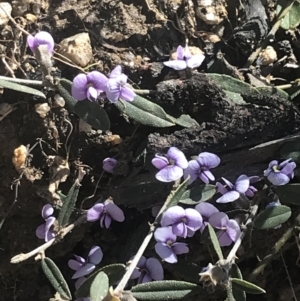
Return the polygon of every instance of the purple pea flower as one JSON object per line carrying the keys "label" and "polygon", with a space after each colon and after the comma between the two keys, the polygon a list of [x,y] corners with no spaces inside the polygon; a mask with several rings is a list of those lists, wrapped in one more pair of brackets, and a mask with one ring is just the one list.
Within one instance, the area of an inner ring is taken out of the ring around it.
{"label": "purple pea flower", "polygon": [[219,241],[220,246],[229,246],[232,242],[236,242],[238,238],[239,238],[241,233],[240,228],[238,224],[235,220],[231,219],[229,219],[227,215],[223,212],[218,212],[213,214],[212,214],[209,220],[210,225],[216,228],[222,230],[217,232],[217,236]]}
{"label": "purple pea flower", "polygon": [[55,233],[52,229],[52,227],[56,219],[51,215],[54,213],[54,209],[53,208],[50,204],[45,204],[42,209],[41,214],[45,221],[45,223],[37,227],[36,232],[36,236],[40,239],[44,239],[46,243],[47,242],[53,238],[54,238],[56,234]]}
{"label": "purple pea flower", "polygon": [[177,51],[176,52],[177,58],[176,60],[172,60],[165,62],[163,62],[165,66],[167,66],[175,70],[183,70],[187,68],[187,67],[192,69],[197,68],[201,65],[206,56],[202,55],[204,54],[192,55],[187,44],[185,48],[184,49],[181,45],[177,47]]}
{"label": "purple pea flower", "polygon": [[209,218],[215,213],[220,211],[213,205],[209,203],[205,202],[201,202],[201,203],[195,206],[195,208],[201,215],[203,219],[203,222],[201,227],[200,228],[200,229],[201,234],[209,223]]}
{"label": "purple pea flower", "polygon": [[82,73],[77,75],[73,80],[72,87],[72,91],[71,91],[73,98],[74,98],[79,101],[86,99],[86,98],[91,101],[95,101],[102,92],[104,92],[108,79],[105,75],[97,71],[93,71],[87,74],[87,75]]}
{"label": "purple pea flower", "polygon": [[216,155],[212,153],[206,152],[204,152],[199,154],[196,160],[192,160],[188,162],[188,166],[184,171],[184,176],[185,180],[190,174],[190,177],[189,184],[193,183],[198,177],[206,184],[208,184],[210,180],[214,182],[215,178],[211,172],[210,169],[217,167],[220,163],[220,158]]}
{"label": "purple pea flower", "polygon": [[243,175],[239,176],[234,185],[229,181],[222,177],[223,181],[226,183],[227,187],[225,189],[225,186],[218,182],[216,184],[219,194],[220,192],[223,196],[217,199],[216,202],[219,203],[227,203],[232,202],[236,200],[240,197],[240,194],[245,194],[247,190],[248,190],[250,185],[250,181],[248,177],[246,175]]}
{"label": "purple pea flower", "polygon": [[113,201],[108,199],[103,203],[98,203],[88,210],[87,215],[87,221],[91,221],[92,222],[98,220],[100,220],[100,227],[104,228],[104,227],[108,229],[110,227],[112,220],[115,220],[119,222],[123,222],[125,219],[124,213],[123,212],[118,206],[113,203]]}
{"label": "purple pea flower", "polygon": [[278,165],[278,161],[274,160],[270,162],[268,167],[264,172],[264,176],[274,185],[279,186],[287,184],[294,176],[294,170],[296,167],[296,163],[294,162],[289,162],[293,159],[288,159],[279,164]]}
{"label": "purple pea flower", "polygon": [[177,260],[177,255],[181,254],[188,253],[189,249],[185,243],[176,242],[176,236],[172,231],[172,227],[165,227],[156,229],[154,236],[154,237],[157,242],[155,246],[156,253],[163,259],[167,262],[170,263],[175,263],[179,260]]}
{"label": "purple pea flower", "polygon": [[103,169],[108,172],[111,173],[113,173],[115,168],[117,165],[118,161],[116,159],[112,158],[105,158],[103,161]]}
{"label": "purple pea flower", "polygon": [[183,237],[192,236],[202,225],[202,217],[198,211],[194,209],[190,208],[184,209],[179,206],[174,206],[167,209],[164,213],[162,217],[161,222],[162,227],[172,226],[172,232],[177,236]]}
{"label": "purple pea flower", "polygon": [[32,52],[35,53],[35,51],[38,47],[42,45],[46,45],[48,49],[49,54],[52,54],[54,49],[54,41],[52,36],[48,32],[42,31],[33,36],[31,35],[30,34],[27,38],[27,43]]}
{"label": "purple pea flower", "polygon": [[106,92],[106,96],[111,103],[115,103],[117,102],[119,98],[126,101],[133,101],[136,94],[126,85],[128,77],[124,74],[122,72],[122,66],[118,65],[110,72],[108,83],[107,81],[105,92]]}
{"label": "purple pea flower", "polygon": [[[80,279],[79,277],[75,283],[75,288],[78,289],[86,280],[86,278],[85,277],[81,277]],[[78,298],[73,301],[90,301],[92,300],[88,297],[84,298]]]}
{"label": "purple pea flower", "polygon": [[183,175],[183,169],[186,169],[188,166],[188,162],[184,154],[178,148],[174,147],[170,147],[166,155],[167,156],[163,156],[156,154],[154,159],[152,159],[152,164],[157,168],[161,170],[155,176],[157,180],[164,182],[171,182],[180,179]]}
{"label": "purple pea flower", "polygon": [[250,185],[246,192],[245,193],[246,196],[249,197],[253,197],[255,193],[256,191],[257,193],[257,189],[253,186],[250,184],[253,184],[261,180],[262,179],[258,176],[252,176],[247,178],[249,178]]}
{"label": "purple pea flower", "polygon": [[159,260],[155,258],[150,258],[146,259],[143,255],[137,265],[137,267],[133,272],[130,278],[134,279],[138,278],[138,284],[143,283],[150,282],[153,280],[157,281],[159,280],[163,280],[164,278],[164,273],[163,268]]}
{"label": "purple pea flower", "polygon": [[103,253],[100,247],[98,246],[93,246],[90,251],[86,260],[80,256],[74,255],[76,259],[77,260],[72,259],[68,261],[68,265],[71,269],[76,271],[72,278],[72,279],[76,279],[86,275],[90,273],[94,270],[96,265],[100,263],[103,257]]}

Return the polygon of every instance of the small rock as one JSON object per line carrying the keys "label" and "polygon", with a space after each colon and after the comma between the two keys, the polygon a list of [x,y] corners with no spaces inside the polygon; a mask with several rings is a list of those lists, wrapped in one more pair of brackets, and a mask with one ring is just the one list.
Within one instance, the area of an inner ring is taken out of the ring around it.
{"label": "small rock", "polygon": [[65,100],[58,94],[56,94],[53,99],[52,106],[56,108],[63,108],[65,105]]}
{"label": "small rock", "polygon": [[11,17],[12,8],[11,4],[7,2],[1,2],[0,5],[1,6],[0,11],[0,26],[6,25],[8,23],[9,19],[10,15]]}
{"label": "small rock", "polygon": [[21,169],[25,168],[26,159],[27,157],[28,151],[26,147],[27,146],[21,145],[19,147],[14,150],[13,155],[12,162],[16,169],[18,171],[23,170]]}
{"label": "small rock", "polygon": [[36,113],[38,113],[41,118],[45,118],[48,113],[50,110],[50,105],[49,107],[48,103],[43,103],[39,104],[36,104],[35,107]]}
{"label": "small rock", "polygon": [[269,65],[276,61],[277,59],[277,54],[273,47],[271,46],[267,46],[266,48],[261,51],[257,60],[258,64],[265,66]]}
{"label": "small rock", "polygon": [[81,33],[65,39],[60,42],[59,47],[59,53],[64,56],[71,60],[73,63],[81,67],[85,67],[91,60],[93,56],[91,44],[90,39],[88,33]]}

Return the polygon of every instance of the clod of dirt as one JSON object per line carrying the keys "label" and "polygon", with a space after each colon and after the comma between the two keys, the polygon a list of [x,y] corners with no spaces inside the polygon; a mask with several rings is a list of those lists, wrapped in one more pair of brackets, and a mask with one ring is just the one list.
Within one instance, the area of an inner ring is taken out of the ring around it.
{"label": "clod of dirt", "polygon": [[25,168],[26,159],[27,157],[28,151],[26,147],[27,146],[22,145],[20,146],[14,150],[13,154],[12,162],[18,172]]}
{"label": "clod of dirt", "polygon": [[59,45],[59,53],[69,59],[75,64],[80,66],[81,67],[85,67],[90,62],[93,57],[92,49],[91,44],[90,38],[88,33],[79,33],[79,34],[72,36],[61,41]]}
{"label": "clod of dirt", "polygon": [[7,24],[9,20],[9,16],[11,16],[12,8],[11,4],[7,2],[1,2],[0,5],[0,26],[6,25]]}
{"label": "clod of dirt", "polygon": [[224,4],[220,1],[217,0],[213,1],[205,1],[201,0],[203,1],[198,1],[198,6],[196,10],[196,16],[203,20],[206,24],[213,25],[217,25],[221,23],[227,15],[227,11]]}
{"label": "clod of dirt", "polygon": [[42,118],[45,118],[50,110],[50,105],[49,107],[48,103],[40,103],[35,105],[35,110],[38,115]]}
{"label": "clod of dirt", "polygon": [[266,48],[261,51],[258,58],[258,62],[262,65],[265,66],[269,65],[277,60],[277,54],[275,50],[272,46],[267,46]]}

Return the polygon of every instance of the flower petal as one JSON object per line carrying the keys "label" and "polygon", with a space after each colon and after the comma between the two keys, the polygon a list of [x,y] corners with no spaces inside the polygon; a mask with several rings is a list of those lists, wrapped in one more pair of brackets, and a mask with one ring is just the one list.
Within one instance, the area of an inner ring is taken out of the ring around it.
{"label": "flower petal", "polygon": [[178,222],[183,218],[186,216],[185,211],[182,207],[178,206],[174,206],[169,208],[168,208],[164,213],[162,217],[161,222],[162,227],[166,227],[167,226],[172,225]]}
{"label": "flower petal", "polygon": [[183,60],[185,55],[185,50],[180,44],[177,48],[176,52],[177,60]]}
{"label": "flower petal", "polygon": [[218,156],[212,153],[207,152],[203,152],[198,155],[197,160],[200,165],[203,166],[207,167],[209,169],[217,167],[220,163],[221,160],[220,159]]}
{"label": "flower petal", "polygon": [[121,65],[117,65],[111,72],[109,75],[109,78],[115,78],[122,74],[122,69]]}
{"label": "flower petal", "polygon": [[212,173],[208,170],[203,170],[200,174],[199,176],[202,181],[206,184],[208,184],[210,180],[213,181],[215,180],[215,178]]}
{"label": "flower petal", "polygon": [[98,96],[99,96],[100,93],[93,87],[92,86],[88,87],[88,88],[86,93],[88,100],[92,101],[96,101]]}
{"label": "flower petal", "polygon": [[191,208],[187,208],[185,211],[186,215],[186,225],[191,228],[192,228],[196,231],[197,230],[202,226],[203,220],[203,219],[200,213],[196,210]]}
{"label": "flower petal", "polygon": [[121,88],[121,92],[120,93],[119,98],[125,101],[129,101],[129,102],[133,101],[136,96],[136,94],[133,90],[128,87],[125,86]]}
{"label": "flower petal", "polygon": [[112,221],[112,219],[109,215],[105,214],[104,217],[104,221],[105,227],[107,230],[110,226]]}
{"label": "flower petal", "polygon": [[54,236],[55,238],[55,234],[51,229],[51,228],[54,223],[56,219],[55,217],[50,216],[50,217],[46,219],[45,228],[45,242],[47,242],[53,238]]}
{"label": "flower petal", "polygon": [[186,61],[187,67],[188,67],[192,69],[197,68],[201,65],[205,58],[205,56],[201,54],[197,55],[192,55],[189,59],[188,57]]}
{"label": "flower petal", "polygon": [[175,70],[180,71],[178,70],[183,70],[187,68],[187,64],[186,64],[185,60],[171,60],[169,61],[163,62],[164,65]]}
{"label": "flower petal", "polygon": [[88,262],[93,264],[96,265],[100,263],[103,257],[103,253],[100,247],[99,246],[95,246],[93,247],[92,247],[88,255]]}
{"label": "flower petal", "polygon": [[210,216],[214,213],[219,212],[219,210],[213,205],[209,203],[205,202],[201,202],[201,203],[196,205],[195,208],[201,215],[203,219],[204,220],[208,220]]}
{"label": "flower petal", "polygon": [[136,279],[140,277],[141,275],[141,273],[139,269],[135,268],[135,269],[132,273],[130,277],[130,279]]}
{"label": "flower petal", "polygon": [[223,177],[222,178],[222,179],[228,187],[228,188],[233,189],[234,189],[234,185],[229,181]]}
{"label": "flower petal", "polygon": [[70,259],[68,262],[68,264],[69,268],[76,271],[80,269],[83,265],[83,263],[81,263],[73,259]]}
{"label": "flower petal", "polygon": [[104,209],[104,204],[102,203],[98,203],[93,206],[93,207],[88,210],[87,215],[87,221],[95,221],[99,219]]}
{"label": "flower petal", "polygon": [[273,172],[269,173],[269,174],[267,178],[273,185],[278,186],[284,185],[288,183],[289,183],[290,179],[288,176],[283,173],[279,172]]}
{"label": "flower petal", "polygon": [[92,84],[92,85],[98,92],[102,92],[105,91],[107,83],[108,83],[108,79],[105,75],[100,72],[96,71],[93,71],[87,74],[87,79],[88,83]]}
{"label": "flower petal", "polygon": [[155,175],[156,179],[162,182],[171,182],[177,180],[181,178],[183,174],[183,172],[182,168],[179,167],[174,165],[170,165],[162,169]]}
{"label": "flower petal", "polygon": [[291,162],[291,163],[286,164],[281,171],[281,173],[283,173],[287,175],[291,174],[291,172],[292,174],[295,168],[296,168],[296,164],[295,162]]}
{"label": "flower petal", "polygon": [[105,90],[107,99],[113,103],[117,102],[119,98],[120,94],[120,84],[118,80],[118,78],[110,78],[107,83],[106,88]]}
{"label": "flower petal", "polygon": [[228,191],[224,186],[224,185],[219,182],[217,182],[216,185],[218,192],[222,194],[223,195],[227,193]]}
{"label": "flower petal", "polygon": [[245,193],[248,189],[250,185],[250,181],[248,177],[246,175],[242,175],[240,176],[239,176],[235,183],[235,190],[240,193]]}
{"label": "flower petal", "polygon": [[225,230],[223,231],[219,231],[217,234],[218,239],[220,246],[228,246],[232,244],[232,241],[226,231]]}
{"label": "flower petal", "polygon": [[75,283],[75,288],[78,289],[86,280],[86,278],[84,277],[80,277],[82,278],[78,278]]}
{"label": "flower petal", "polygon": [[163,280],[164,278],[164,271],[162,266],[159,260],[155,258],[148,258],[146,261],[145,265],[151,278],[157,281],[159,280]]}
{"label": "flower petal", "polygon": [[163,243],[158,242],[155,246],[155,250],[158,255],[167,262],[170,263],[176,263],[177,261],[177,257],[175,253],[174,253],[172,249]]}
{"label": "flower petal", "polygon": [[102,168],[106,171],[110,173],[113,173],[116,166],[117,166],[118,162],[116,159],[108,157],[103,160],[103,163]]}
{"label": "flower petal", "polygon": [[40,239],[46,240],[45,239],[45,229],[46,225],[45,223],[43,224],[38,226],[36,230],[36,236]]}
{"label": "flower petal", "polygon": [[227,192],[221,197],[216,200],[217,203],[227,203],[232,202],[238,199],[240,195],[237,191],[229,191]]}
{"label": "flower petal", "polygon": [[172,230],[175,235],[181,237],[186,238],[187,236],[187,229],[186,225],[182,222],[177,223],[172,225]]}
{"label": "flower petal", "polygon": [[169,162],[167,158],[162,156],[156,155],[155,155],[156,157],[152,159],[151,163],[157,168],[159,169],[163,169],[164,167],[168,166]]}
{"label": "flower petal", "polygon": [[239,237],[240,237],[241,231],[239,226],[236,220],[230,219],[227,224],[226,228],[226,232],[233,242],[236,242]]}
{"label": "flower petal", "polygon": [[45,220],[51,216],[54,212],[54,208],[51,206],[53,205],[47,204],[43,206],[41,214],[42,216]]}
{"label": "flower petal", "polygon": [[168,159],[172,159],[174,160],[176,165],[183,169],[187,168],[188,166],[188,162],[183,152],[178,149],[179,148],[174,147],[170,147],[167,153],[167,157]]}
{"label": "flower petal", "polygon": [[88,85],[87,76],[84,74],[78,74],[73,80],[71,91],[72,97],[79,101],[83,100],[87,98],[87,83]]}
{"label": "flower petal", "polygon": [[185,179],[190,175],[189,185],[190,184],[192,184],[198,177],[200,167],[197,161],[196,160],[192,160],[188,162],[188,167],[183,171],[184,175],[184,179]]}
{"label": "flower petal", "polygon": [[179,243],[175,243],[172,245],[172,249],[174,253],[178,255],[187,253],[189,252],[189,248],[188,248],[187,244],[178,242]]}
{"label": "flower petal", "polygon": [[229,220],[228,216],[223,212],[218,212],[214,213],[210,216],[209,221],[210,225],[218,229],[225,229]]}
{"label": "flower petal", "polygon": [[154,237],[157,242],[160,242],[165,243],[169,241],[175,242],[176,240],[176,235],[174,235],[172,231],[172,227],[168,226],[170,227],[165,227],[157,228],[154,233]]}
{"label": "flower petal", "polygon": [[137,283],[138,283],[138,284],[151,282],[153,279],[148,274],[142,273],[142,274]]}
{"label": "flower petal", "polygon": [[84,265],[76,271],[76,272],[72,277],[72,279],[76,279],[86,275],[90,273],[95,269],[95,265],[91,263],[87,263]]}
{"label": "flower petal", "polygon": [[28,45],[31,49],[34,52],[37,47],[41,45],[47,45],[48,50],[50,54],[52,54],[54,49],[54,44],[55,44],[52,36],[48,32],[42,31],[35,35],[33,39],[32,40],[32,36],[28,36],[27,41]]}
{"label": "flower petal", "polygon": [[105,201],[104,206],[105,204],[105,209],[112,218],[113,219],[119,222],[123,222],[125,219],[125,217],[123,211],[116,205],[111,201],[107,200],[109,201]]}

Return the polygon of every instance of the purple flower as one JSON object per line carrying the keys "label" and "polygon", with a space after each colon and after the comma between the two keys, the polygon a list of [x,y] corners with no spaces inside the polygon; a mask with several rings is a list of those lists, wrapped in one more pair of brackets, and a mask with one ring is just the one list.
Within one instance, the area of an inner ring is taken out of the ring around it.
{"label": "purple flower", "polygon": [[87,74],[78,74],[73,80],[72,87],[72,91],[71,91],[73,98],[74,98],[79,101],[83,100],[87,98],[91,101],[95,101],[100,94],[101,93],[105,90],[105,87],[108,80],[106,76],[103,74],[97,71],[93,71]]}
{"label": "purple flower", "polygon": [[156,174],[156,179],[163,182],[171,182],[180,179],[183,175],[183,169],[186,169],[188,166],[188,162],[186,159],[184,154],[178,148],[174,147],[170,147],[166,155],[167,156],[163,156],[156,154],[154,159],[152,159],[152,164],[157,168],[161,170]]}
{"label": "purple flower", "polygon": [[190,174],[190,179],[189,184],[193,183],[198,177],[205,183],[208,184],[210,179],[212,182],[216,179],[210,171],[211,168],[213,168],[217,167],[220,163],[220,158],[216,155],[208,152],[204,152],[199,154],[196,160],[192,160],[188,162],[188,166],[184,171],[184,176],[185,180]]}
{"label": "purple flower", "polygon": [[216,202],[219,203],[227,203],[232,202],[236,200],[240,197],[240,194],[245,194],[247,190],[248,190],[250,185],[250,181],[248,177],[246,175],[242,175],[240,176],[239,176],[234,185],[229,181],[222,177],[223,181],[226,183],[227,187],[223,186],[221,183],[217,182],[216,185],[218,189],[218,192],[222,194],[223,196],[217,199]]}
{"label": "purple flower", "polygon": [[56,234],[55,233],[52,229],[52,227],[56,219],[51,215],[54,213],[54,209],[53,208],[50,204],[45,204],[42,209],[41,214],[45,221],[45,223],[37,227],[36,232],[36,236],[40,239],[44,239],[46,243],[47,242],[53,238],[54,238]]}
{"label": "purple flower", "polygon": [[166,210],[162,216],[161,223],[162,227],[172,226],[172,232],[177,236],[183,237],[192,236],[196,230],[200,229],[202,225],[202,217],[198,211],[194,209],[190,208],[184,209],[179,206],[173,206]]}
{"label": "purple flower", "polygon": [[209,217],[209,222],[214,228],[222,230],[217,232],[217,234],[220,246],[229,246],[232,242],[236,242],[238,238],[239,238],[241,233],[240,228],[238,224],[235,220],[231,219],[229,219],[227,215],[223,212],[218,212],[213,214],[212,214],[210,218]]}
{"label": "purple flower", "polygon": [[176,242],[176,236],[172,231],[172,227],[165,227],[156,229],[154,236],[154,237],[157,242],[155,246],[156,253],[163,259],[167,262],[170,263],[176,263],[177,261],[177,255],[181,254],[188,253],[189,249],[185,243]]}
{"label": "purple flower", "polygon": [[30,35],[27,38],[27,43],[32,52],[34,53],[37,48],[42,45],[46,45],[48,49],[49,54],[52,54],[54,49],[54,41],[52,36],[48,32],[42,31],[41,31],[34,36]]}
{"label": "purple flower", "polygon": [[[85,277],[81,277],[80,279],[79,277],[75,283],[75,288],[78,289],[86,280],[86,278]],[[78,298],[73,301],[90,301],[92,300],[88,297],[84,298]]]}
{"label": "purple flower", "polygon": [[95,246],[91,248],[91,249],[86,260],[80,256],[74,255],[76,259],[77,260],[72,259],[68,261],[68,265],[71,269],[76,271],[72,278],[72,279],[76,279],[86,275],[90,273],[95,269],[95,265],[99,264],[101,261],[103,257],[103,253],[100,247],[99,246]]}
{"label": "purple flower", "polygon": [[203,222],[201,227],[200,228],[201,233],[203,232],[205,228],[209,223],[208,221],[212,214],[213,214],[220,211],[213,205],[209,203],[205,202],[201,202],[201,203],[195,206],[195,208],[201,215],[203,219]]}
{"label": "purple flower", "polygon": [[289,162],[293,159],[288,159],[279,164],[278,165],[278,161],[274,160],[270,162],[268,167],[264,172],[264,176],[274,185],[278,186],[287,184],[294,176],[294,170],[296,167],[296,163],[292,162]]}
{"label": "purple flower", "polygon": [[136,94],[126,85],[128,77],[124,74],[122,73],[122,69],[120,65],[117,65],[112,71],[109,76],[109,79],[106,85],[106,90],[105,88],[106,96],[110,102],[115,103],[117,102],[119,98],[126,101],[133,101]]}
{"label": "purple flower", "polygon": [[100,225],[103,229],[104,227],[108,229],[110,227],[112,220],[115,220],[119,222],[123,222],[125,219],[124,213],[123,212],[118,206],[114,204],[112,200],[107,200],[103,203],[98,203],[88,210],[87,215],[87,221],[93,221],[100,220]]}
{"label": "purple flower", "polygon": [[[253,186],[251,184],[245,193],[246,196],[249,197],[253,197],[255,193],[256,191],[257,193],[257,189]],[[250,176],[252,177],[248,177],[250,184],[256,183],[257,182],[261,180],[262,179],[258,176]]]}
{"label": "purple flower", "polygon": [[133,279],[139,278],[137,284],[143,283],[150,282],[153,280],[157,281],[159,280],[163,280],[164,278],[164,273],[163,268],[159,260],[155,258],[150,258],[146,259],[143,255],[137,265],[137,267],[133,272],[130,278]]}
{"label": "purple flower", "polygon": [[113,173],[115,168],[117,165],[118,161],[116,159],[112,158],[107,158],[103,160],[103,169],[108,172],[111,173]]}
{"label": "purple flower", "polygon": [[164,62],[164,66],[165,65],[176,70],[183,70],[187,68],[187,67],[192,69],[197,68],[201,65],[206,56],[202,55],[204,54],[192,55],[187,44],[185,48],[184,49],[181,45],[177,47],[176,56],[177,54],[177,59]]}

